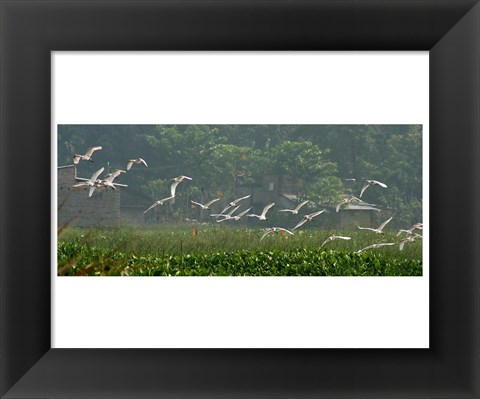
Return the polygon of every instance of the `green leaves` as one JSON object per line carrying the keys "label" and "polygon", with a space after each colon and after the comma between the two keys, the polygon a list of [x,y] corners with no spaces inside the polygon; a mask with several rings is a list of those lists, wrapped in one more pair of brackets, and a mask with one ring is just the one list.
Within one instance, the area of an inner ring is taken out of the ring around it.
{"label": "green leaves", "polygon": [[[365,252],[358,254],[352,252],[303,248],[285,251],[276,249],[268,251],[258,250],[240,250],[229,252],[219,252],[195,254],[152,256],[139,256],[71,243],[58,243],[58,265],[65,275],[87,275],[172,276],[405,276],[422,276],[422,264],[420,260],[396,258],[377,253]],[[64,270],[69,263],[69,268]]]}
{"label": "green leaves", "polygon": [[[284,141],[271,149],[270,156],[273,161],[273,165],[281,172],[294,178],[311,179],[322,172],[325,167],[322,151],[318,146],[308,141],[297,142],[289,141]],[[333,169],[327,172],[333,172]]]}

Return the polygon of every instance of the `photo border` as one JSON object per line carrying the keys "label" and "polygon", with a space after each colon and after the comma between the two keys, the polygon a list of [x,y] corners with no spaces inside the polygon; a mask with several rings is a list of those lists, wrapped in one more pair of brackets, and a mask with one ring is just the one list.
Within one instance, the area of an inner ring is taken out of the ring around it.
{"label": "photo border", "polygon": [[[0,194],[1,383],[0,396],[7,398],[32,397],[343,397],[432,397],[479,398],[479,386],[479,205],[480,7],[477,1],[318,1],[280,2],[138,1],[1,1]],[[51,327],[50,225],[51,217],[50,168],[45,165],[51,158],[51,51],[166,50],[342,50],[430,50],[430,263],[430,350],[360,349],[215,349],[50,349]]]}

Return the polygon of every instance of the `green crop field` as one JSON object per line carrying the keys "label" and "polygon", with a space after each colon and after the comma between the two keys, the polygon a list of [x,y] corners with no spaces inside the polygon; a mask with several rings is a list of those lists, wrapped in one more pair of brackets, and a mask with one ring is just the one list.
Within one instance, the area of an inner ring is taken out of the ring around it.
{"label": "green crop field", "polygon": [[[340,231],[308,229],[296,231],[294,235],[273,233],[260,240],[266,229],[238,228],[224,225],[200,224],[192,225],[184,223],[151,227],[133,227],[113,229],[97,229],[67,228],[58,233],[58,275],[67,276],[352,276],[422,276],[422,240],[405,244],[403,250],[399,250],[399,239],[394,232],[387,231],[381,235],[363,231]],[[357,253],[357,251],[372,244],[387,242],[396,244]],[[350,236],[351,240],[333,240],[320,247],[326,238],[333,234]]]}

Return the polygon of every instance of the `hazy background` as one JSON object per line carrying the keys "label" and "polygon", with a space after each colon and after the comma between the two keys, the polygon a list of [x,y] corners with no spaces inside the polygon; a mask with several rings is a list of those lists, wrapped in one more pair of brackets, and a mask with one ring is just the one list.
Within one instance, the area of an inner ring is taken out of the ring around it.
{"label": "hazy background", "polygon": [[[364,201],[390,209],[396,215],[390,226],[407,227],[422,220],[422,125],[58,125],[58,166],[72,164],[73,153],[83,154],[88,147],[101,145],[104,149],[93,154],[94,163],[82,161],[78,167],[78,176],[89,178],[94,171],[105,165],[105,173],[118,168],[126,170],[127,159],[142,157],[148,164],[148,168],[138,165],[119,177],[115,182],[128,184],[127,190],[146,202],[153,202],[169,195],[169,185],[173,177],[184,175],[192,177],[193,181],[178,186],[175,208],[169,210],[174,218],[195,217],[199,209],[192,209],[190,200],[204,202],[222,195],[219,206],[260,185],[266,175],[277,177],[278,190],[282,192],[282,184],[295,196],[296,203],[305,198],[313,201],[315,210],[320,206],[334,207],[345,193],[359,196],[364,179],[376,179],[388,185],[387,189],[369,188],[362,197]],[[261,211],[258,203],[252,211]]]}

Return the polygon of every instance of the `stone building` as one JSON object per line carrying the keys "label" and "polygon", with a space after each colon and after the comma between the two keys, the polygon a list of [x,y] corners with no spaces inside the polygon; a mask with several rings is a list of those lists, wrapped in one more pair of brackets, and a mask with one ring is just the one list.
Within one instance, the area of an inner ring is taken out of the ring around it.
{"label": "stone building", "polygon": [[382,210],[377,207],[372,206],[368,204],[349,204],[339,210],[338,215],[338,227],[345,229],[357,228],[357,226],[368,227],[379,227],[375,225],[378,217],[377,214]]}
{"label": "stone building", "polygon": [[148,221],[148,218],[160,211],[163,211],[162,207],[157,207],[145,215],[144,212],[152,203],[151,198],[139,192],[133,191],[129,189],[127,190],[117,190],[122,191],[121,195],[120,210],[120,221],[122,225],[128,224],[131,225],[135,225],[142,224]]}
{"label": "stone building", "polygon": [[251,194],[250,205],[253,205],[255,209],[261,210],[267,203],[275,202],[277,207],[296,207],[297,194],[304,184],[303,180],[299,179],[293,179],[287,176],[280,176],[270,171],[266,171],[261,178],[255,183],[249,186],[251,190],[246,194]]}
{"label": "stone building", "polygon": [[88,196],[89,191],[89,187],[72,188],[73,185],[83,180],[77,176],[77,169],[75,165],[62,166],[57,168],[57,193],[58,227],[69,225],[87,227],[117,227],[120,223],[120,201],[121,189],[114,190],[105,188],[96,189],[91,197]]}

